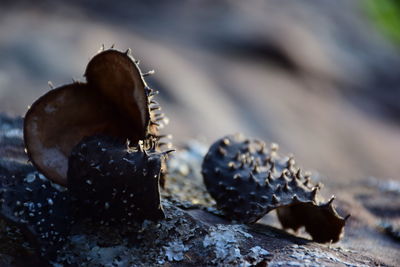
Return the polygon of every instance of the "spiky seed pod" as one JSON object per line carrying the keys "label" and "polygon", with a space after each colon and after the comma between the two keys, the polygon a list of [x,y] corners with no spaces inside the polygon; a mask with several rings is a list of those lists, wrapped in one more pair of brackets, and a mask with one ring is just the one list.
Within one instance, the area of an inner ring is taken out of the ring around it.
{"label": "spiky seed pod", "polygon": [[76,82],[51,90],[32,104],[25,117],[24,126],[24,139],[28,155],[35,167],[53,181],[62,185],[67,185],[67,174],[68,158],[73,147],[81,141],[83,137],[98,134],[103,134],[128,139],[131,144],[136,144],[140,140],[145,140],[149,138],[159,138],[158,129],[164,120],[163,115],[157,113],[159,106],[152,97],[156,94],[146,83],[135,59],[133,59],[128,51],[124,53],[113,49],[109,49],[99,53],[90,60],[85,72],[87,82]]}
{"label": "spiky seed pod", "polygon": [[[66,191],[59,186],[53,184],[42,175],[35,171],[33,166],[12,161],[6,161],[2,160],[0,163],[0,217],[18,229],[25,235],[31,246],[37,250],[41,256],[48,258],[52,258],[61,247],[65,241],[66,235],[69,233],[71,224],[69,210],[69,197]],[[13,169],[9,169],[11,165]]]}
{"label": "spiky seed pod", "polygon": [[264,142],[254,139],[247,139],[242,135],[230,135],[222,138],[214,143],[210,148],[204,159],[202,166],[202,172],[205,184],[210,194],[216,201],[218,206],[228,218],[247,223],[254,223],[271,210],[276,209],[283,227],[296,230],[303,225],[316,242],[335,242],[339,240],[345,223],[344,219],[338,215],[330,202],[325,204],[318,194],[318,187],[314,186],[309,179],[304,177],[299,169],[295,166],[293,157],[284,157],[279,155],[277,145],[272,145],[270,149],[266,148]]}
{"label": "spiky seed pod", "polygon": [[150,148],[140,141],[135,149],[129,148],[124,141],[114,137],[100,136],[91,136],[83,139],[73,150],[69,159],[68,178],[68,186],[74,205],[77,209],[77,218],[89,218],[94,221],[103,224],[129,224],[135,221],[143,221],[144,219],[157,220],[164,218],[164,214],[160,204],[159,183],[161,164],[164,154],[155,151],[155,142]]}

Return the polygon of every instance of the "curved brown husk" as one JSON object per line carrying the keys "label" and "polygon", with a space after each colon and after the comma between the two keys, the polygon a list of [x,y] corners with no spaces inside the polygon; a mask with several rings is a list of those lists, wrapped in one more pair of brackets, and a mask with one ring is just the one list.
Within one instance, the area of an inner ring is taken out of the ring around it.
{"label": "curved brown husk", "polygon": [[26,114],[24,124],[24,139],[28,155],[33,164],[47,177],[57,183],[67,185],[67,174],[68,158],[74,146],[85,137],[100,134],[104,134],[129,140],[134,145],[140,140],[146,140],[151,137],[158,138],[158,130],[159,122],[165,118],[155,112],[160,109],[158,103],[153,100],[154,91],[148,87],[136,62],[129,54],[129,49],[126,53],[110,49],[95,55],[88,64],[85,74],[88,83],[72,83],[50,91],[37,100]]}
{"label": "curved brown husk", "polygon": [[277,152],[277,146],[273,145],[268,150],[264,142],[254,139],[247,139],[241,135],[231,135],[222,138],[213,144],[206,155],[202,167],[202,172],[205,184],[212,197],[217,201],[217,205],[228,218],[247,223],[254,223],[271,210],[277,209],[279,218],[284,228],[290,228],[296,230],[304,225],[306,230],[316,242],[337,242],[342,235],[345,219],[339,216],[332,205],[333,198],[325,203],[319,194],[319,186],[314,185],[310,180],[309,176],[304,176],[299,168],[295,166],[294,158],[281,156]]}
{"label": "curved brown husk", "polygon": [[[120,119],[125,119],[125,123],[130,125],[131,129],[131,133],[127,133],[133,143],[145,139],[149,126],[150,116],[148,98],[146,91],[147,86],[140,70],[134,60],[126,53],[122,53],[115,50],[108,50],[100,53],[91,59],[87,66],[85,73],[86,78],[89,85],[106,98],[118,113]],[[134,134],[137,136],[129,136]]]}

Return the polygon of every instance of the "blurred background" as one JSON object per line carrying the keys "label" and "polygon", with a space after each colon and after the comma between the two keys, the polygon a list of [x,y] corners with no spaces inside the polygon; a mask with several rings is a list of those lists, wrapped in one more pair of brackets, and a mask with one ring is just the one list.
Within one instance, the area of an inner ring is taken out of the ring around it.
{"label": "blurred background", "polygon": [[[72,78],[81,80],[87,61],[98,51],[102,44],[124,50],[131,47],[135,57],[141,60],[142,71],[155,69],[156,73],[148,79],[149,84],[160,92],[158,99],[170,120],[165,132],[173,134],[175,143],[178,147],[194,137],[208,145],[225,134],[237,132],[279,143],[282,151],[294,153],[300,165],[313,172],[343,203],[344,209],[354,215],[350,225],[355,229],[368,229],[382,221],[399,222],[400,218],[400,1],[346,0],[295,1],[274,0],[233,1],[229,0],[149,1],[62,0],[58,1],[3,1],[0,10],[0,112],[22,116],[30,104],[49,89],[46,83],[50,80],[56,86],[71,82]],[[394,249],[386,251],[393,260],[400,246],[387,239],[379,239],[379,246]],[[363,236],[353,229],[353,240],[362,240]]]}

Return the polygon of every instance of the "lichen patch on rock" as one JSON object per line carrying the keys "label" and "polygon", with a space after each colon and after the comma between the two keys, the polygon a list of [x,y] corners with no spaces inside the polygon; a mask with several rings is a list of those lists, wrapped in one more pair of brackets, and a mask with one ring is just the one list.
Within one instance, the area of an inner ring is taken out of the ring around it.
{"label": "lichen patch on rock", "polygon": [[189,247],[185,246],[181,240],[179,240],[175,241],[169,242],[167,246],[164,246],[165,251],[165,255],[168,261],[182,261],[184,258],[184,253],[189,250]]}

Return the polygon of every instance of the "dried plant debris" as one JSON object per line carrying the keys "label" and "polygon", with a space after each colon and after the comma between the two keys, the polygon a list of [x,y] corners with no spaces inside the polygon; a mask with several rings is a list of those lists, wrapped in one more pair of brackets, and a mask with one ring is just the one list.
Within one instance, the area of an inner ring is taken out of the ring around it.
{"label": "dried plant debris", "polygon": [[[69,231],[71,224],[70,220],[68,196],[67,192],[61,187],[52,183],[36,171],[31,165],[23,164],[16,162],[8,162],[2,161],[0,164],[0,218],[4,220],[13,230],[6,234],[14,235],[17,232],[23,235],[30,244],[29,248],[38,251],[40,256],[47,257],[53,257],[62,246]],[[18,166],[19,172],[14,171]],[[12,170],[8,166],[14,166]]]}
{"label": "dried plant debris", "polygon": [[68,187],[80,217],[87,217],[102,224],[119,223],[131,224],[133,220],[141,221],[145,219],[156,220],[164,218],[164,214],[160,204],[159,181],[160,177],[162,160],[167,152],[160,153],[155,150],[156,142],[151,143],[149,147],[141,142],[134,148],[130,148],[125,141],[114,137],[100,136],[86,137],[73,149],[69,159],[68,178]]}
{"label": "dried plant debris", "polygon": [[295,164],[294,158],[279,155],[277,145],[273,145],[268,149],[263,141],[252,139],[248,139],[238,134],[224,137],[213,144],[204,158],[202,169],[205,184],[212,197],[216,200],[218,208],[224,212],[225,216],[231,219],[246,223],[254,223],[271,210],[277,209],[279,220],[284,228],[290,228],[296,231],[303,226],[316,242],[337,242],[342,235],[345,219],[338,215],[332,204],[333,197],[325,203],[319,194],[320,186],[312,183],[309,176],[303,174]]}
{"label": "dried plant debris", "polygon": [[133,144],[149,138],[162,138],[158,133],[158,128],[162,126],[166,119],[163,114],[159,112],[160,106],[152,97],[157,93],[149,88],[144,79],[144,75],[138,67],[138,62],[130,54],[130,49],[123,53],[113,49],[100,52],[92,58],[88,64],[85,74],[87,82],[76,82],[51,90],[33,103],[25,117],[24,126],[24,139],[28,154],[33,164],[47,177],[57,183],[67,185],[67,176],[68,158],[74,146],[78,144],[84,137],[99,134],[103,134],[128,139]]}

